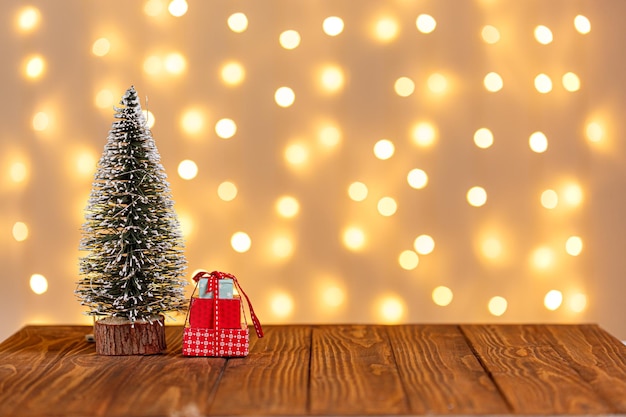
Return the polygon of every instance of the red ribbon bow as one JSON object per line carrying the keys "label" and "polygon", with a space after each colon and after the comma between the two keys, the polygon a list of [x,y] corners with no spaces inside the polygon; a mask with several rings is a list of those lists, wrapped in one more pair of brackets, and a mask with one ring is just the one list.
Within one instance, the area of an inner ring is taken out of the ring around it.
{"label": "red ribbon bow", "polygon": [[202,278],[206,276],[215,277],[219,279],[228,278],[232,279],[235,285],[238,290],[245,298],[247,302],[252,320],[256,333],[259,338],[262,338],[264,334],[259,320],[254,311],[250,300],[246,293],[243,290],[238,282],[236,277],[232,274],[218,271],[214,271],[209,273],[203,271],[197,273],[193,278],[194,281],[197,282]]}

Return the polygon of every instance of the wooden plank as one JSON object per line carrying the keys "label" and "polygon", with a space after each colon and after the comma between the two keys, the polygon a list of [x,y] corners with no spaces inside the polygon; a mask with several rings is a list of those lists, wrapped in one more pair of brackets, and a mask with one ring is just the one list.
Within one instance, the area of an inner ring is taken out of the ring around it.
{"label": "wooden plank", "polygon": [[348,325],[344,326],[322,326],[313,328],[310,385],[310,414],[333,415],[353,414],[362,415],[383,415],[406,414],[409,408],[398,371],[396,367],[386,331],[383,326]]}
{"label": "wooden plank", "polygon": [[309,326],[265,326],[265,337],[259,339],[255,338],[248,357],[229,359],[214,397],[214,401],[209,414],[214,415],[303,415],[307,413],[309,366],[311,343],[311,330]]}
{"label": "wooden plank", "polygon": [[76,341],[84,341],[85,334],[89,332],[90,327],[62,326],[27,326],[0,344],[0,415],[4,416],[23,415],[33,415],[41,411],[36,408],[32,411],[33,399],[39,398],[47,402],[46,394],[50,394],[46,386],[41,382],[60,359],[68,355],[91,351],[94,347],[82,342],[80,348]]}
{"label": "wooden plank", "polygon": [[[167,327],[166,331],[168,350],[167,355],[157,355],[141,357],[130,357],[138,360],[137,366],[127,370],[124,374],[118,374],[115,380],[101,382],[97,392],[110,391],[111,398],[107,398],[106,416],[122,416],[184,416],[207,415],[214,398],[214,394],[227,361],[225,358],[196,357],[183,357],[182,352],[182,327]],[[119,388],[115,389],[114,385],[117,381]]]}
{"label": "wooden plank", "polygon": [[626,346],[617,339],[596,325],[549,325],[541,328],[550,342],[563,358],[565,358],[581,377],[591,385],[597,393],[611,405],[614,413],[626,414]]}
{"label": "wooden plank", "polygon": [[500,414],[508,414],[510,410],[495,385],[474,355],[465,338],[457,326],[453,325],[389,326],[388,331],[398,368],[410,406],[410,411],[414,414],[436,414],[440,415],[455,414],[471,415]]}
{"label": "wooden plank", "polygon": [[462,325],[461,329],[486,369],[491,375],[502,393],[516,414],[552,415],[557,414],[611,414],[612,408],[594,390],[551,345],[541,330],[541,326],[523,325]]}

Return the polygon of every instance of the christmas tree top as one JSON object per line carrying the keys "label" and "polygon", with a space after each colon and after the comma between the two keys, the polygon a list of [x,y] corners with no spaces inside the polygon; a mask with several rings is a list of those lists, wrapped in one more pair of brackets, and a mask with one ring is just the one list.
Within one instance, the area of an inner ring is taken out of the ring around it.
{"label": "christmas tree top", "polygon": [[98,164],[86,210],[79,249],[88,253],[79,260],[80,279],[77,284],[76,294],[82,304],[88,307],[87,315],[125,318],[132,323],[139,320],[151,321],[158,315],[165,312],[183,310],[186,306],[184,294],[186,261],[183,253],[184,245],[180,226],[174,209],[168,182],[159,154],[143,113],[134,87],[130,87],[122,98],[114,116],[117,120],[112,124],[102,156]]}

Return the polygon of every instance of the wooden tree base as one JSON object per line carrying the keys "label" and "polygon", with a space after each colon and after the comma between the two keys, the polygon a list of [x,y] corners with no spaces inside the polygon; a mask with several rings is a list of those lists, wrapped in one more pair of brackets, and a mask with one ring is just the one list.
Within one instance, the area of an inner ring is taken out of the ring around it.
{"label": "wooden tree base", "polygon": [[96,346],[96,352],[101,355],[148,355],[159,354],[166,350],[166,345],[164,323],[164,316],[155,316],[151,323],[144,320],[135,322],[133,326],[128,320],[114,317],[109,317],[96,321],[94,327],[94,335]]}

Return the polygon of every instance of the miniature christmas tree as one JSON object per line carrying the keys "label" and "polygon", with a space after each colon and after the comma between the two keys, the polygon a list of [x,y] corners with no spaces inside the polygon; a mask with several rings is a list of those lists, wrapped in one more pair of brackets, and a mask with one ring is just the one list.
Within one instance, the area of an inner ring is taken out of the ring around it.
{"label": "miniature christmas tree", "polygon": [[182,310],[187,306],[184,294],[186,262],[183,251],[184,246],[180,226],[174,209],[168,182],[159,154],[143,113],[134,87],[130,87],[122,98],[114,116],[117,120],[112,125],[103,154],[99,161],[87,207],[79,249],[89,252],[80,259],[79,269],[81,277],[76,290],[77,297],[89,310],[86,314],[98,317],[94,331],[97,353],[113,355],[160,353],[165,347],[162,313]]}

